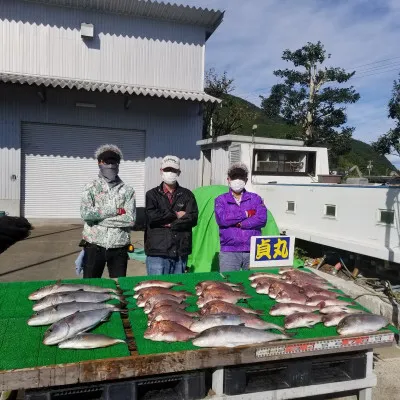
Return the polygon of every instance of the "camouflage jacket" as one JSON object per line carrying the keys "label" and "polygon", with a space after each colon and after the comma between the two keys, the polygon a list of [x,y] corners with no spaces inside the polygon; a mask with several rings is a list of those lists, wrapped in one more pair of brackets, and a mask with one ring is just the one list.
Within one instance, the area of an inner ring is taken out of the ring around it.
{"label": "camouflage jacket", "polygon": [[[86,186],[83,192],[81,200],[81,216],[85,223],[83,233],[83,239],[90,243],[98,245],[105,248],[118,248],[126,246],[130,244],[130,231],[136,220],[136,206],[135,193],[134,189],[122,182],[111,189],[105,180],[98,178]],[[117,214],[117,208],[124,208],[127,214],[121,215]]]}

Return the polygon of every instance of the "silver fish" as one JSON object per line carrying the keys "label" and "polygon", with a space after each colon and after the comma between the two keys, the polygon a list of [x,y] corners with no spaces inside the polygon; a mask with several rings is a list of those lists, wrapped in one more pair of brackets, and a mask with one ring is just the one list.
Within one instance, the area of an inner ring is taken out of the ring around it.
{"label": "silver fish", "polygon": [[218,326],[228,326],[226,325],[234,326],[241,325],[252,328],[264,330],[269,329],[277,329],[282,331],[282,327],[262,320],[254,316],[246,314],[239,315],[229,314],[216,314],[212,315],[208,315],[201,317],[199,321],[195,321],[190,325],[189,329],[194,332],[202,332],[207,329]]}
{"label": "silver fish", "polygon": [[68,292],[83,291],[101,293],[112,293],[116,294],[118,293],[116,289],[100,287],[98,286],[83,284],[77,284],[61,283],[59,280],[57,283],[43,287],[29,295],[28,300],[40,300],[45,297],[53,294],[60,293]]}
{"label": "silver fish", "polygon": [[245,327],[246,326],[219,326],[210,328],[204,331],[192,341],[194,346],[201,347],[235,347],[245,345],[249,345],[268,342],[276,340],[290,339],[290,335],[281,334],[277,334],[257,329]]}
{"label": "silver fish", "polygon": [[87,331],[95,327],[101,322],[106,320],[112,312],[108,309],[102,309],[98,310],[94,310],[75,313],[51,325],[45,333],[43,343],[46,345],[54,345]]}
{"label": "silver fish", "polygon": [[366,334],[375,332],[388,325],[387,319],[382,316],[373,314],[355,314],[347,316],[340,321],[337,327],[337,332],[341,335],[351,335]]}
{"label": "silver fish", "polygon": [[62,319],[79,311],[87,311],[106,308],[113,312],[121,312],[122,310],[115,305],[103,303],[75,302],[60,304],[46,308],[40,311],[35,313],[28,321],[28,325],[33,326],[39,326],[52,324]]}
{"label": "silver fish", "polygon": [[126,303],[121,296],[109,293],[105,293],[83,292],[78,291],[78,292],[63,293],[50,295],[37,302],[33,307],[33,311],[39,311],[45,308],[59,304],[75,302],[89,302],[96,303],[105,302],[109,300],[115,299],[120,301],[122,303]]}
{"label": "silver fish", "polygon": [[88,333],[83,333],[59,343],[58,347],[62,349],[89,349],[102,348],[121,343],[126,343],[126,341],[121,339],[113,338],[105,335]]}

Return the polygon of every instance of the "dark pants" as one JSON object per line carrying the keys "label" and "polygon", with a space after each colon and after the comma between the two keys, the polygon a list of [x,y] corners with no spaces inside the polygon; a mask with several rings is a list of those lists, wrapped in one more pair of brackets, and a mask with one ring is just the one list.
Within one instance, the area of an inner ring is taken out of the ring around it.
{"label": "dark pants", "polygon": [[127,247],[111,249],[106,250],[105,248],[92,244],[88,244],[85,248],[85,252],[83,264],[84,265],[83,274],[83,278],[101,278],[106,264],[108,268],[110,278],[126,277],[128,258]]}

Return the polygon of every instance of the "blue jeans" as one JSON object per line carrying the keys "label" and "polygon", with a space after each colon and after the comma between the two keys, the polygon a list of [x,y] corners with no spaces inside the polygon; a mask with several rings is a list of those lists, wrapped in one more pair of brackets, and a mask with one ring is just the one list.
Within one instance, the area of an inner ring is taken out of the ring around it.
{"label": "blue jeans", "polygon": [[240,271],[241,269],[245,270],[249,270],[250,258],[250,252],[220,252],[219,257],[219,268],[220,272],[236,271]]}
{"label": "blue jeans", "polygon": [[179,257],[175,258],[152,256],[146,256],[146,263],[147,275],[180,274],[184,273],[187,263],[187,257]]}

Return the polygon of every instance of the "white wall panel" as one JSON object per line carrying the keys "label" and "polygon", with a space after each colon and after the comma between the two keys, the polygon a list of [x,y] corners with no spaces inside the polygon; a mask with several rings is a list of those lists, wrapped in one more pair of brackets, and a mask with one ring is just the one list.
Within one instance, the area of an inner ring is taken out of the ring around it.
{"label": "white wall panel", "polygon": [[[174,154],[182,159],[182,175],[179,183],[191,189],[198,187],[198,161],[200,152],[195,142],[200,139],[202,128],[202,117],[198,115],[198,104],[191,102],[137,97],[133,99],[129,109],[124,109],[124,97],[119,95],[57,89],[47,89],[47,101],[42,104],[36,94],[37,88],[33,87],[8,84],[0,84],[0,150],[2,155],[0,163],[6,166],[7,173],[0,172],[0,200],[13,198],[20,199],[20,185],[10,181],[7,177],[14,170],[19,174],[21,162],[20,153],[20,127],[22,122],[27,123],[61,124],[104,129],[140,130],[146,132],[145,169],[145,191],[160,183],[159,169],[162,157],[168,154]],[[75,106],[75,102],[85,102],[95,104],[97,108],[80,108]],[[14,210],[10,199],[7,211]],[[90,147],[90,152],[94,152],[95,142]]]}
{"label": "white wall panel", "polygon": [[[182,25],[149,19],[140,19],[131,17],[63,7],[48,6],[16,0],[1,0],[0,5],[0,71],[7,72],[103,81],[173,89],[192,90],[203,90],[205,29],[197,26]],[[80,35],[80,22],[85,22],[94,24],[95,37],[91,39],[82,39]]]}

